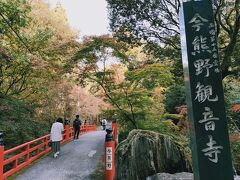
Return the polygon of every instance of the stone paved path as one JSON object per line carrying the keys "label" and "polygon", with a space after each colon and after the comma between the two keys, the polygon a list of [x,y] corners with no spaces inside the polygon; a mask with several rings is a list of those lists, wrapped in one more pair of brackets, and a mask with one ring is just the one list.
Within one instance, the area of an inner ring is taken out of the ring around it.
{"label": "stone paved path", "polygon": [[59,158],[55,159],[50,155],[43,159],[39,162],[31,167],[22,174],[17,176],[16,180],[90,180],[90,174],[92,174],[96,168],[100,159],[103,155],[104,151],[104,147],[105,131],[98,131],[92,132],[87,134],[81,135],[79,139],[71,142],[61,147],[61,153]]}

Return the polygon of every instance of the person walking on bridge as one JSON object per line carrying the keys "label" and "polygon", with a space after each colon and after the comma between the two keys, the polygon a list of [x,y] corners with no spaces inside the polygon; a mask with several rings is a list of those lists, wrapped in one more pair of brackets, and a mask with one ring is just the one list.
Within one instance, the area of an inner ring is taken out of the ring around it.
{"label": "person walking on bridge", "polygon": [[63,138],[62,137],[62,133],[64,130],[63,123],[63,119],[61,118],[59,118],[52,124],[50,136],[51,144],[52,149],[54,158],[57,158],[60,153],[60,142]]}
{"label": "person walking on bridge", "polygon": [[81,126],[81,121],[79,115],[76,115],[76,118],[73,123],[74,131],[74,139],[79,139],[80,128]]}
{"label": "person walking on bridge", "polygon": [[104,130],[106,130],[107,122],[106,118],[103,118],[101,122],[102,122],[103,131]]}

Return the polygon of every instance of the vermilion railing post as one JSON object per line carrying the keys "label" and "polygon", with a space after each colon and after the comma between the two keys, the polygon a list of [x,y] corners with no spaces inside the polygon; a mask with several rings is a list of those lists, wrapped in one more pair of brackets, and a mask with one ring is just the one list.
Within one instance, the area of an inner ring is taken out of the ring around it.
{"label": "vermilion railing post", "polygon": [[80,126],[80,134],[83,134],[83,126]]}
{"label": "vermilion railing post", "polygon": [[3,173],[4,167],[3,163],[4,161],[4,144],[3,137],[3,133],[0,133],[0,180],[3,180],[4,179],[3,175],[4,171]]}
{"label": "vermilion railing post", "polygon": [[105,146],[104,151],[105,149],[104,156],[104,180],[112,180],[114,179],[115,171],[115,141],[113,141],[112,130],[108,129],[107,130],[106,129],[107,133],[105,140]]}
{"label": "vermilion railing post", "polygon": [[49,143],[48,138],[47,136],[45,139],[44,137],[44,143],[45,143],[44,147],[44,151],[47,152],[48,150],[48,141]]}
{"label": "vermilion railing post", "polygon": [[83,126],[83,134],[84,134],[86,130],[86,126],[84,124]]}
{"label": "vermilion railing post", "polygon": [[113,135],[113,140],[116,141],[117,144],[118,129],[117,123],[112,123]]}
{"label": "vermilion railing post", "polygon": [[65,139],[67,142],[70,138],[69,133],[69,125],[65,125],[64,129],[65,127]]}
{"label": "vermilion railing post", "polygon": [[4,166],[3,168],[4,154],[4,146],[0,146],[0,180],[3,180],[3,172]]}
{"label": "vermilion railing post", "polygon": [[26,155],[25,162],[28,162],[29,160],[30,154],[29,149],[30,151],[30,145],[29,143],[26,147],[26,149],[25,149],[27,153]]}
{"label": "vermilion railing post", "polygon": [[70,139],[73,139],[74,132],[72,126],[70,129]]}
{"label": "vermilion railing post", "polygon": [[83,125],[83,133],[85,133],[86,129],[86,127],[87,126]]}

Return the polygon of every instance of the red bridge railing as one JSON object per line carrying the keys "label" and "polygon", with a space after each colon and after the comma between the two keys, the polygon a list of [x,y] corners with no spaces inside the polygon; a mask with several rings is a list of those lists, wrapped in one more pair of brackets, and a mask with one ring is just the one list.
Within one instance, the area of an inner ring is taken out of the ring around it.
{"label": "red bridge railing", "polygon": [[[50,140],[50,134],[49,134],[36,139],[18,146],[8,150],[4,151],[4,146],[0,146],[0,180],[3,180],[12,175],[20,170],[24,167],[28,165],[35,160],[44,155],[50,152],[51,148],[48,145],[48,144]],[[66,124],[65,129],[63,135],[63,139],[61,143],[63,143],[73,139],[74,133],[74,132],[73,128]],[[80,134],[83,134],[92,131],[96,131],[96,125],[91,125],[85,124],[81,126]]]}
{"label": "red bridge railing", "polygon": [[113,132],[112,130],[113,138],[113,142],[114,140],[117,144],[118,138],[117,139],[118,135],[118,125],[116,123],[112,123],[112,128]]}

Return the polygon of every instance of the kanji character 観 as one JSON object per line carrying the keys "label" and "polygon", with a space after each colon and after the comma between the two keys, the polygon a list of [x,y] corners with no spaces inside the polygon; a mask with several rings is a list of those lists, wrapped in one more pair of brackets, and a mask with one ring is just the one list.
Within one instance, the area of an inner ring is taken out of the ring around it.
{"label": "kanji character \u89b3", "polygon": [[194,100],[196,100],[201,103],[205,102],[207,100],[213,102],[219,101],[218,100],[218,96],[216,95],[213,99],[212,95],[213,96],[212,86],[208,85],[206,86],[202,85],[198,82],[196,87],[197,91],[196,92],[196,96]]}

